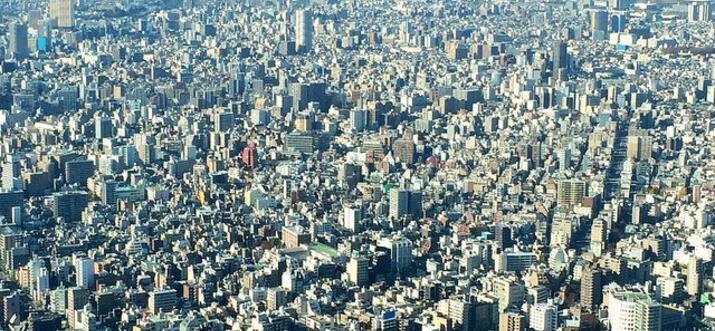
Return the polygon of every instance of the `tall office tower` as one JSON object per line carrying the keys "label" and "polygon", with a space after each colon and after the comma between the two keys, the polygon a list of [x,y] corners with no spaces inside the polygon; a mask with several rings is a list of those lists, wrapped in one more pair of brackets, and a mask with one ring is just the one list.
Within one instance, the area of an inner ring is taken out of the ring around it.
{"label": "tall office tower", "polygon": [[56,27],[63,28],[70,28],[74,27],[75,21],[75,13],[74,4],[75,0],[49,0],[49,15],[51,19],[55,21]]}
{"label": "tall office tower", "polygon": [[77,325],[76,320],[75,312],[82,310],[85,305],[89,302],[89,289],[85,288],[78,287],[74,287],[67,290],[67,304],[66,311],[68,322],[70,328],[75,329]]}
{"label": "tall office tower", "polygon": [[8,38],[9,46],[8,51],[11,58],[18,60],[23,60],[27,58],[29,54],[28,43],[28,30],[27,25],[22,23],[16,22],[9,25],[8,32]]}
{"label": "tall office tower", "polygon": [[344,207],[343,223],[343,227],[353,232],[358,232],[362,229],[360,225],[362,217],[362,207],[358,205],[350,205]]}
{"label": "tall office tower", "polygon": [[234,113],[227,111],[223,111],[215,115],[215,119],[214,126],[216,132],[223,133],[227,132],[234,127]]}
{"label": "tall office tower", "polygon": [[535,305],[531,307],[529,317],[529,327],[537,331],[555,331],[557,327],[557,320],[558,310],[556,306],[550,303],[541,303]]}
{"label": "tall office tower", "polygon": [[389,210],[389,215],[391,218],[398,219],[403,216],[409,214],[409,203],[410,193],[408,190],[395,187],[390,190],[389,203],[390,201]]}
{"label": "tall office tower", "polygon": [[6,159],[2,166],[2,189],[9,191],[13,191],[21,188],[21,169],[19,157],[15,155],[8,155]]}
{"label": "tall office tower", "polygon": [[590,22],[591,30],[592,34],[601,33],[605,34],[608,30],[608,13],[603,10],[593,10],[591,13]]}
{"label": "tall office tower", "polygon": [[602,275],[600,270],[589,267],[582,271],[580,291],[580,300],[582,305],[587,308],[593,308],[599,306],[602,301]]}
{"label": "tall office tower", "polygon": [[605,246],[607,238],[607,223],[603,219],[599,218],[594,220],[591,227],[591,239],[590,246],[591,250],[595,255],[600,256]]}
{"label": "tall office tower", "polygon": [[349,281],[353,284],[359,286],[369,285],[369,261],[367,258],[359,256],[353,256],[350,260],[347,266],[347,270]]}
{"label": "tall office tower", "polygon": [[391,218],[398,219],[404,216],[410,216],[415,219],[420,218],[422,214],[422,196],[421,192],[406,190],[408,189],[399,188],[395,187],[390,190],[389,201],[390,204],[389,209],[389,215]]}
{"label": "tall office tower", "polygon": [[522,331],[526,330],[528,326],[525,316],[519,312],[502,312],[499,317],[499,331]]}
{"label": "tall office tower", "polygon": [[68,162],[65,165],[65,182],[68,184],[78,184],[83,187],[87,185],[87,180],[94,174],[95,170],[95,166],[93,160],[87,160],[83,158],[78,158]]}
{"label": "tall office tower", "polygon": [[638,161],[649,160],[651,156],[652,152],[652,139],[650,136],[640,135],[634,135],[627,138],[627,158]]}
{"label": "tall office tower", "polygon": [[95,135],[96,139],[111,138],[113,135],[113,127],[111,118],[103,116],[99,116],[95,118]]}
{"label": "tall office tower", "polygon": [[47,268],[43,267],[42,266],[33,281],[34,285],[34,290],[33,297],[37,300],[44,300],[47,292],[49,289],[49,273]]}
{"label": "tall office tower", "polygon": [[571,161],[572,155],[571,150],[568,146],[564,146],[559,150],[558,154],[559,166],[559,170],[562,172],[570,169],[571,167]]}
{"label": "tall office tower", "polygon": [[365,129],[367,116],[367,112],[363,110],[357,109],[353,109],[350,113],[350,129],[354,132],[361,132]]}
{"label": "tall office tower", "polygon": [[296,29],[296,47],[302,52],[311,52],[313,44],[313,18],[311,10],[302,9],[297,11],[296,12],[295,19]]}
{"label": "tall office tower", "polygon": [[464,298],[453,298],[449,300],[448,310],[448,314],[453,326],[453,330],[461,330],[465,331],[474,330],[477,325],[475,305]]}
{"label": "tall office tower", "polygon": [[565,42],[561,40],[557,40],[553,45],[552,53],[552,63],[553,65],[552,70],[555,74],[558,70],[563,70],[568,68],[569,64],[569,56],[567,50],[567,46]]}
{"label": "tall office tower", "polygon": [[557,194],[557,205],[560,207],[569,208],[582,203],[583,198],[586,194],[586,186],[584,182],[580,180],[576,179],[571,179],[569,180],[562,180],[558,183]]}
{"label": "tall office tower", "polygon": [[608,319],[612,330],[629,331],[661,331],[662,309],[660,304],[652,300],[647,293],[626,291],[609,292],[608,303]]}
{"label": "tall office tower", "polygon": [[76,274],[76,283],[78,287],[91,289],[94,281],[94,263],[93,259],[86,257],[76,257],[74,263]]}
{"label": "tall office tower", "polygon": [[412,243],[409,239],[397,237],[382,238],[379,243],[379,246],[390,250],[390,257],[393,271],[398,271],[398,272],[407,267],[412,263]]}
{"label": "tall office tower", "polygon": [[81,221],[83,211],[88,205],[88,194],[83,191],[73,191],[71,192],[57,192],[52,195],[52,209],[54,217],[62,217],[67,222],[77,222]]}
{"label": "tall office tower", "polygon": [[703,270],[701,262],[696,256],[691,256],[688,262],[687,269],[687,281],[686,283],[687,293],[692,296],[698,296],[702,291],[703,278],[702,274]]}
{"label": "tall office tower", "polygon": [[37,279],[40,274],[41,269],[45,268],[45,264],[43,260],[36,258],[31,259],[26,266],[28,273],[28,281],[27,285],[28,289],[31,293],[36,289]]}
{"label": "tall office tower", "polygon": [[176,290],[172,289],[157,289],[149,293],[148,308],[151,314],[156,314],[161,311],[166,312],[172,311],[177,300]]}

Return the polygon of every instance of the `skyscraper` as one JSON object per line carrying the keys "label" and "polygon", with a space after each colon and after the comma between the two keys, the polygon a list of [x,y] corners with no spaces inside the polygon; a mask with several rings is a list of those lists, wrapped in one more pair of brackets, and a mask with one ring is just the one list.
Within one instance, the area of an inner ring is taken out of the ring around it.
{"label": "skyscraper", "polygon": [[296,11],[295,17],[296,31],[296,47],[302,52],[308,52],[312,49],[313,35],[313,20],[312,13],[310,10],[303,9]]}
{"label": "skyscraper", "polygon": [[74,262],[76,273],[76,282],[78,287],[89,289],[91,288],[94,281],[94,262],[91,258],[85,257],[77,257]]}
{"label": "skyscraper", "polygon": [[9,53],[10,57],[19,60],[23,60],[27,58],[29,54],[28,45],[28,29],[26,24],[17,22],[9,25],[8,31]]}
{"label": "skyscraper", "polygon": [[99,116],[95,118],[95,133],[96,139],[108,138],[112,136],[113,127],[111,118],[103,116]]}
{"label": "skyscraper", "polygon": [[569,62],[569,56],[567,51],[567,47],[566,43],[558,39],[553,46],[552,53],[553,51],[552,60],[553,64],[552,71],[554,72],[568,68]]}
{"label": "skyscraper", "polygon": [[49,0],[49,13],[50,19],[54,20],[57,27],[62,28],[70,28],[74,27],[75,19],[74,0]]}
{"label": "skyscraper", "polygon": [[688,295],[695,296],[699,295],[702,290],[702,281],[703,279],[701,274],[703,270],[701,262],[695,256],[691,256],[688,262],[687,269],[687,277],[686,288]]}
{"label": "skyscraper", "polygon": [[8,155],[6,161],[2,166],[2,189],[9,191],[12,191],[19,188],[21,180],[19,178],[21,175],[21,169],[19,157],[15,155]]}
{"label": "skyscraper", "polygon": [[603,10],[592,10],[590,20],[591,32],[594,36],[599,35],[602,37],[607,33],[608,29],[608,13]]}

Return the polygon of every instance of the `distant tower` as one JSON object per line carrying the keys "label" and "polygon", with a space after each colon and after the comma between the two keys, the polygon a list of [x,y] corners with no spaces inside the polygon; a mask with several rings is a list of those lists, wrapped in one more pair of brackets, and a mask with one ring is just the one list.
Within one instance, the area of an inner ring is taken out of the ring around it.
{"label": "distant tower", "polygon": [[604,36],[608,31],[608,13],[603,10],[595,10],[591,12],[590,22],[591,32],[594,35],[601,32]]}
{"label": "distant tower", "polygon": [[296,34],[296,47],[302,52],[308,52],[312,49],[313,35],[313,19],[312,12],[308,10],[303,9],[296,12],[295,20],[296,28],[295,26]]}
{"label": "distant tower", "polygon": [[555,75],[559,71],[567,70],[569,65],[569,56],[567,52],[567,46],[565,42],[559,40],[554,43],[552,51],[553,52],[552,56],[552,60],[553,64],[552,71]]}
{"label": "distant tower", "polygon": [[9,56],[17,60],[22,60],[27,58],[29,54],[28,47],[28,29],[26,24],[20,23],[13,23],[8,27]]}
{"label": "distant tower", "polygon": [[62,28],[70,28],[74,27],[75,19],[74,0],[49,0],[49,13],[50,19],[52,19],[57,27]]}

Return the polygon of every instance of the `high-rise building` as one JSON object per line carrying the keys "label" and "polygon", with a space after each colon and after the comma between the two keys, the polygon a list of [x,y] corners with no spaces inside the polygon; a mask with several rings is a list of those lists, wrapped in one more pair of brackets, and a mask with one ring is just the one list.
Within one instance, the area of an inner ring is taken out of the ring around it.
{"label": "high-rise building", "polygon": [[603,34],[607,33],[608,29],[608,13],[603,10],[591,10],[590,22],[591,30],[592,34],[602,33]]}
{"label": "high-rise building", "polygon": [[389,249],[392,266],[392,271],[399,271],[411,265],[413,257],[412,254],[412,250],[413,244],[409,239],[397,237],[383,238],[379,243],[379,246]]}
{"label": "high-rise building", "polygon": [[554,72],[561,70],[567,69],[569,65],[569,56],[567,50],[567,45],[564,41],[558,40],[553,44],[552,55],[552,61],[553,65],[552,70]]}
{"label": "high-rise building", "polygon": [[75,257],[74,263],[76,274],[76,282],[78,287],[90,289],[92,288],[94,280],[94,260],[90,258],[86,257]]}
{"label": "high-rise building", "polygon": [[405,136],[394,141],[392,145],[392,153],[394,158],[399,161],[404,163],[411,164],[415,161],[415,145],[412,140],[410,136],[405,135]]}
{"label": "high-rise building", "polygon": [[272,310],[276,310],[284,306],[287,302],[287,298],[286,291],[282,288],[278,287],[274,287],[267,290],[266,301],[267,309]]}
{"label": "high-rise building", "polygon": [[608,319],[612,330],[633,331],[660,331],[662,328],[661,324],[662,320],[662,309],[661,305],[650,298],[646,293],[630,291],[615,291],[608,294]]}
{"label": "high-rise building", "polygon": [[369,284],[369,261],[367,258],[359,256],[353,256],[349,262],[347,266],[347,270],[349,281],[353,284],[360,286]]}
{"label": "high-rise building", "polygon": [[8,155],[6,161],[2,166],[2,189],[7,191],[11,191],[22,188],[21,185],[22,181],[19,177],[21,176],[21,171],[20,160],[18,156],[14,155]]}
{"label": "high-rise building", "polygon": [[73,191],[69,192],[65,191],[66,192],[57,192],[52,195],[52,209],[54,217],[61,217],[68,222],[76,222],[81,221],[82,213],[88,204],[88,193],[81,191]]}
{"label": "high-rise building", "polygon": [[357,109],[353,109],[350,113],[350,129],[354,132],[361,132],[366,128],[367,113],[365,110]]}
{"label": "high-rise building", "polygon": [[592,252],[598,256],[600,256],[605,246],[607,239],[608,224],[602,218],[598,218],[593,221],[591,228],[591,240],[590,244]]}
{"label": "high-rise building", "polygon": [[390,190],[389,200],[390,204],[389,211],[389,217],[397,219],[408,214],[409,210],[409,191],[405,189],[401,189],[396,187]]}
{"label": "high-rise building", "polygon": [[78,323],[77,323],[75,312],[82,310],[87,303],[89,303],[89,289],[80,287],[74,287],[67,290],[67,302],[66,313],[68,321],[69,327],[73,329],[77,328]]}
{"label": "high-rise building", "polygon": [[389,216],[394,219],[398,219],[404,216],[410,216],[414,218],[419,218],[422,214],[422,196],[421,192],[413,191],[397,187],[393,187],[390,191],[389,200]]}
{"label": "high-rise building", "polygon": [[701,261],[695,256],[691,256],[688,261],[687,270],[686,289],[688,294],[692,296],[698,296],[702,291],[703,277],[702,273],[703,269]]}
{"label": "high-rise building", "polygon": [[177,300],[176,290],[172,289],[158,289],[153,291],[149,293],[148,309],[152,314],[156,314],[162,311],[167,312],[172,311]]}
{"label": "high-rise building", "polygon": [[57,27],[62,28],[70,28],[74,27],[75,23],[75,11],[74,4],[75,0],[49,0],[49,16],[54,22]]}
{"label": "high-rise building", "polygon": [[564,207],[566,208],[581,204],[584,196],[586,195],[586,186],[584,181],[576,179],[560,180],[557,189],[557,203],[559,207]]}
{"label": "high-rise building", "polygon": [[571,167],[571,156],[572,158],[571,150],[568,146],[564,146],[559,150],[558,154],[559,166],[559,170],[562,172],[570,169]]}
{"label": "high-rise building", "polygon": [[543,303],[532,306],[529,312],[529,327],[537,331],[555,331],[557,327],[557,322],[558,310],[556,306],[550,303]]}
{"label": "high-rise building", "polygon": [[296,47],[302,52],[309,52],[312,50],[313,42],[313,18],[311,10],[302,9],[297,11],[296,12],[295,17],[296,43]]}
{"label": "high-rise building", "polygon": [[79,158],[74,160],[70,161],[65,164],[65,180],[67,184],[78,184],[81,186],[86,186],[87,180],[89,178],[94,174],[95,170],[95,165],[92,160],[80,159]]}
{"label": "high-rise building", "polygon": [[637,161],[648,160],[651,158],[652,148],[652,138],[648,136],[642,135],[634,135],[628,137],[627,142],[627,149],[626,153],[628,158]]}
{"label": "high-rise building", "polygon": [[358,232],[361,230],[362,210],[361,206],[355,205],[348,205],[344,207],[343,218],[343,227],[353,232]]}
{"label": "high-rise building", "polygon": [[524,300],[526,291],[525,287],[521,284],[506,278],[498,278],[493,281],[493,289],[494,296],[498,299],[499,311],[505,311],[509,306],[520,304]]}
{"label": "high-rise building", "polygon": [[95,135],[96,139],[109,138],[113,136],[113,126],[111,118],[103,116],[99,116],[95,118]]}
{"label": "high-rise building", "polygon": [[522,313],[518,312],[505,312],[500,314],[499,319],[499,331],[523,331],[527,329],[527,324],[526,317]]}
{"label": "high-rise building", "polygon": [[465,298],[460,297],[458,298],[453,298],[449,300],[448,313],[449,318],[452,322],[453,330],[461,330],[465,331],[474,330],[477,324],[475,306],[472,302],[470,302]]}
{"label": "high-rise building", "polygon": [[601,271],[597,269],[593,269],[589,267],[584,269],[582,272],[580,290],[580,300],[583,307],[590,308],[598,307],[602,301],[602,276]]}
{"label": "high-rise building", "polygon": [[63,285],[50,292],[50,311],[55,313],[64,315],[68,306],[67,290]]}
{"label": "high-rise building", "polygon": [[3,298],[3,303],[4,311],[3,311],[5,323],[9,322],[13,317],[20,318],[23,312],[22,310],[23,306],[22,303],[22,299],[18,292],[12,294]]}
{"label": "high-rise building", "polygon": [[26,24],[16,22],[9,25],[8,30],[8,35],[9,49],[8,47],[9,56],[17,60],[23,60],[27,58],[29,54],[28,41],[28,29]]}
{"label": "high-rise building", "polygon": [[215,115],[215,119],[214,128],[216,132],[223,133],[227,132],[234,127],[234,114],[229,111],[223,111]]}

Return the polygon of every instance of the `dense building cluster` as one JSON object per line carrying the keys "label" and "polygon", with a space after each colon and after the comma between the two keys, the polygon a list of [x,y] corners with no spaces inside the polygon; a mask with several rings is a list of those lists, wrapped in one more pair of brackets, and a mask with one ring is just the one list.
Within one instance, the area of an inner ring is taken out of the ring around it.
{"label": "dense building cluster", "polygon": [[2,330],[208,330],[541,331],[610,330],[619,331],[710,330],[715,328],[715,25],[714,0],[0,0],[0,325]]}

